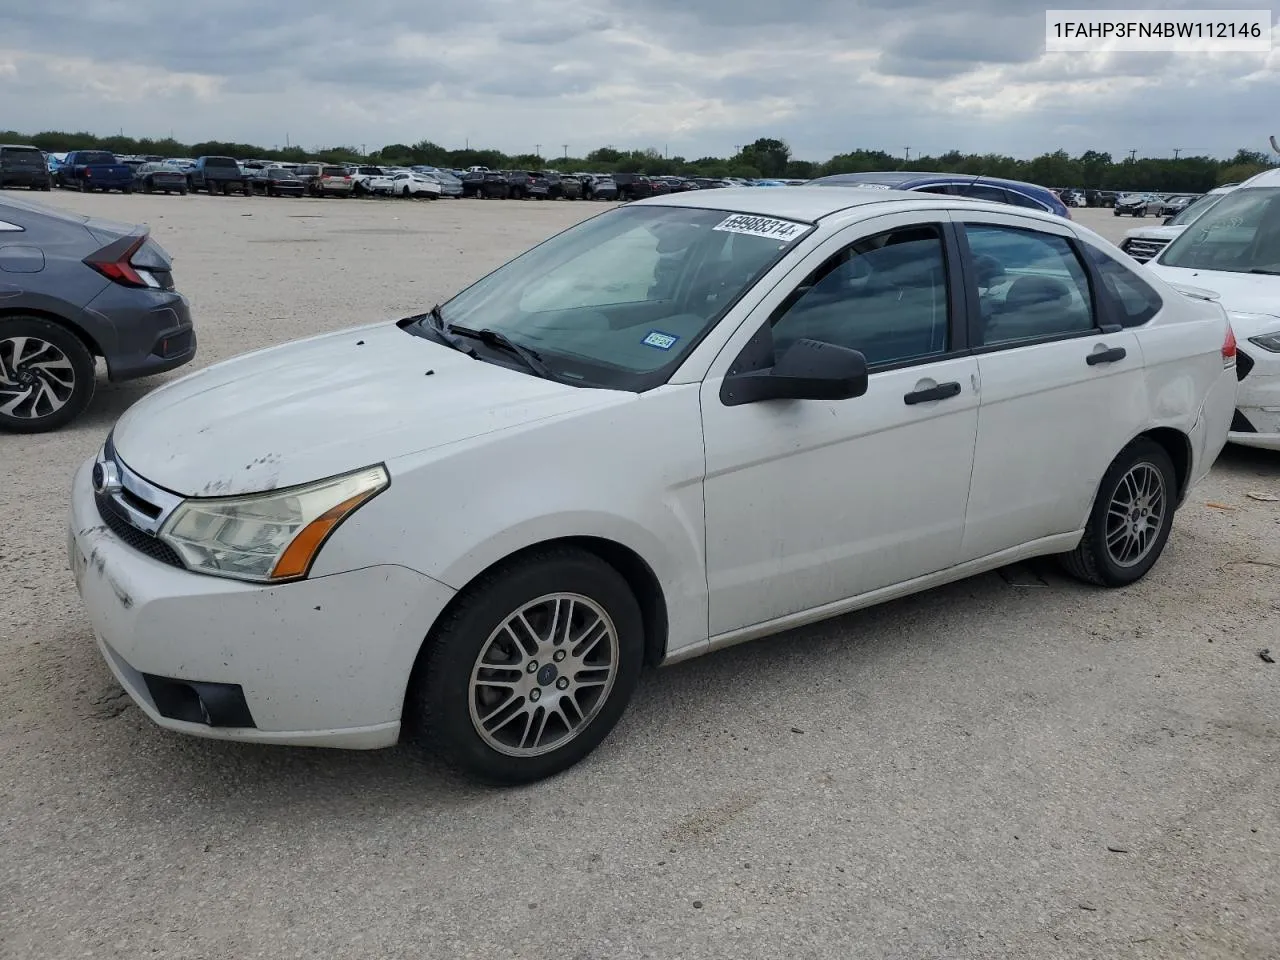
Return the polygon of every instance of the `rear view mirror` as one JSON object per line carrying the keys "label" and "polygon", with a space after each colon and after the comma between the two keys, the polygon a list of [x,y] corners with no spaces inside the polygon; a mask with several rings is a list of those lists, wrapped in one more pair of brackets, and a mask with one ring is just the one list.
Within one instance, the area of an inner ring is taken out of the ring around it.
{"label": "rear view mirror", "polygon": [[792,344],[772,367],[726,377],[721,390],[721,397],[726,406],[778,399],[840,400],[864,395],[869,385],[866,357],[859,351],[816,340],[801,339]]}

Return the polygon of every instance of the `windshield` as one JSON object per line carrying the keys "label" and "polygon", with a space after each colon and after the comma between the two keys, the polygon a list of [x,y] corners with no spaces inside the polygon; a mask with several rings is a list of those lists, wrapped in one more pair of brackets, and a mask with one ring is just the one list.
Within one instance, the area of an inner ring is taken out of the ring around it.
{"label": "windshield", "polygon": [[590,386],[642,391],[664,384],[683,358],[734,302],[812,227],[808,225],[716,210],[651,206],[619,208],[577,225],[525,253],[444,304],[441,310],[445,323],[474,330],[491,329],[536,352],[558,380]]}
{"label": "windshield", "polygon": [[1159,261],[1164,266],[1234,272],[1280,272],[1280,187],[1260,187],[1238,190],[1223,196],[1217,205],[1169,244]]}
{"label": "windshield", "polygon": [[1167,225],[1175,225],[1182,226],[1187,225],[1206,213],[1220,201],[1225,194],[1207,195],[1191,203],[1170,220]]}

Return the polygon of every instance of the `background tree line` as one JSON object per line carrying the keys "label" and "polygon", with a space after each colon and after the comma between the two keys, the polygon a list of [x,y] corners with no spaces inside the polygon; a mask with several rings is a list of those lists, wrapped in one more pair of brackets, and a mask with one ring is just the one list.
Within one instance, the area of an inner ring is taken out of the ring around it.
{"label": "background tree line", "polygon": [[1274,165],[1272,155],[1243,148],[1226,160],[1204,157],[1115,159],[1110,153],[1089,150],[1073,158],[1063,149],[1026,160],[998,154],[965,154],[955,150],[936,156],[921,156],[908,161],[879,150],[858,149],[820,162],[794,159],[786,142],[766,137],[741,147],[731,157],[667,157],[655,149],[620,150],[608,145],[591,151],[583,157],[542,157],[531,154],[510,155],[494,149],[451,150],[427,140],[410,145],[393,142],[365,156],[354,146],[266,148],[251,144],[212,141],[188,144],[170,140],[48,131],[29,136],[13,131],[0,131],[0,142],[32,144],[49,153],[81,149],[101,149],[127,155],[150,154],[169,157],[223,155],[239,158],[287,161],[361,162],[395,165],[427,165],[456,168],[478,165],[498,169],[554,169],[564,172],[629,172],[657,175],[811,178],[830,174],[894,170],[942,172],[1003,177],[1054,187],[1078,187],[1095,189],[1203,192],[1223,183],[1241,181]]}

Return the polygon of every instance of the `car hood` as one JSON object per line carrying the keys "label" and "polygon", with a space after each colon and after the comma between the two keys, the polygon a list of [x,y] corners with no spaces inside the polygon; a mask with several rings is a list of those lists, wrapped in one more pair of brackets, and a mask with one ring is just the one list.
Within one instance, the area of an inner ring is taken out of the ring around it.
{"label": "car hood", "polygon": [[1127,230],[1125,236],[1130,239],[1159,239],[1171,241],[1187,228],[1183,226],[1162,226],[1155,227],[1140,227]]}
{"label": "car hood", "polygon": [[[1153,261],[1144,265],[1166,282],[1200,288],[1216,293],[1222,306],[1230,314],[1247,314],[1262,315],[1272,318],[1280,317],[1280,276],[1257,275],[1164,266]],[[1252,336],[1264,331],[1252,329],[1253,324],[1247,320],[1241,321],[1233,317],[1232,324],[1239,336]],[[1280,324],[1280,319],[1271,319],[1260,322],[1270,331]],[[1246,334],[1245,327],[1250,328]]]}
{"label": "car hood", "polygon": [[150,482],[184,496],[226,496],[293,486],[548,418],[625,401],[631,394],[566,385],[486,362],[406,332],[392,323],[381,323],[273,347],[220,363],[156,389],[129,409],[114,426],[113,443],[122,461]]}

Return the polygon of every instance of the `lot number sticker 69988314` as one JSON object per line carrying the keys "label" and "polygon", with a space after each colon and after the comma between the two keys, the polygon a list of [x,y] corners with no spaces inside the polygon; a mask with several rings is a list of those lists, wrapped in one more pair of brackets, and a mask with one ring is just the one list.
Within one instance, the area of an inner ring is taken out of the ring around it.
{"label": "lot number sticker 69988314", "polygon": [[789,243],[800,237],[809,229],[809,225],[786,220],[746,214],[731,215],[712,229],[716,230],[769,238]]}

